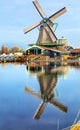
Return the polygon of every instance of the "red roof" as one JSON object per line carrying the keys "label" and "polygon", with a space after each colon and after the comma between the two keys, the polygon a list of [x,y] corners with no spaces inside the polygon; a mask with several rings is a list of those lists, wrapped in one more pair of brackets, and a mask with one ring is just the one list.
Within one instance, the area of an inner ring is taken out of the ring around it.
{"label": "red roof", "polygon": [[74,49],[70,52],[73,53],[80,52],[80,48],[76,49]]}

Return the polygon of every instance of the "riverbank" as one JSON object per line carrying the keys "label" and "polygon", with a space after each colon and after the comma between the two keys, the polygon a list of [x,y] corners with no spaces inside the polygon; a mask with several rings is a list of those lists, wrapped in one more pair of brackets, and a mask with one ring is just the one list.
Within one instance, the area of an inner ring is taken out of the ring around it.
{"label": "riverbank", "polygon": [[76,57],[72,56],[70,56],[66,55],[68,56],[63,56],[52,58],[48,57],[50,56],[39,55],[35,56],[37,55],[24,55],[20,53],[14,54],[12,54],[12,53],[8,55],[4,54],[0,55],[0,63],[13,62],[26,62],[24,63],[29,62],[42,63],[43,61],[44,65],[46,61],[47,63],[50,62],[55,62],[60,63],[58,62],[68,64],[75,63],[75,62],[79,64],[80,64],[80,57],[74,56]]}
{"label": "riverbank", "polygon": [[4,55],[0,55],[0,63],[11,62],[22,62],[26,61],[26,59],[27,57],[23,55],[21,56],[16,55],[12,54],[13,55],[8,55],[2,54]]}

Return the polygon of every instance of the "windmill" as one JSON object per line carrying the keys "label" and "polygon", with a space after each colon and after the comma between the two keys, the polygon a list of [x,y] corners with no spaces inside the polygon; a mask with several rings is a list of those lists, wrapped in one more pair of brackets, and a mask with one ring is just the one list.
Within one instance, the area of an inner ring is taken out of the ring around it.
{"label": "windmill", "polygon": [[58,39],[57,39],[56,35],[55,35],[53,30],[52,29],[54,25],[53,21],[60,16],[66,12],[66,8],[65,7],[55,13],[49,17],[46,17],[46,15],[40,5],[38,1],[36,0],[34,1],[33,2],[33,3],[39,13],[42,18],[42,20],[38,22],[37,22],[33,25],[25,29],[24,28],[24,32],[25,34],[39,26],[40,26],[39,35],[38,39],[36,43],[37,44],[43,44],[46,43],[44,44],[48,43],[46,44],[57,42]]}

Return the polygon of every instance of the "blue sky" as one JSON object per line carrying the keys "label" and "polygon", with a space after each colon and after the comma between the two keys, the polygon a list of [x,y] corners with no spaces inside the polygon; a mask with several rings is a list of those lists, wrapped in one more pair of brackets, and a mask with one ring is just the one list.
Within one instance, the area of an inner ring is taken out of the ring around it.
{"label": "blue sky", "polygon": [[[41,20],[41,18],[39,14],[35,8],[32,2],[32,0],[12,0],[14,1],[8,0],[3,0],[1,1],[0,2],[0,47],[3,43],[5,45],[7,44],[11,46],[11,45],[15,45],[17,44],[23,47],[27,47],[31,42],[31,44],[36,42],[38,35],[39,32],[37,28],[26,34],[23,33],[23,30],[24,28],[32,25],[36,22]],[[56,21],[53,21],[58,23],[58,25],[57,29],[55,33],[58,38],[61,38],[63,35],[68,41],[69,45],[71,45],[75,47],[80,47],[80,10],[80,1],[67,0],[38,0],[43,9],[47,16],[49,16],[51,15],[60,9],[64,7],[68,8],[67,9],[67,12],[63,15],[55,20]]]}

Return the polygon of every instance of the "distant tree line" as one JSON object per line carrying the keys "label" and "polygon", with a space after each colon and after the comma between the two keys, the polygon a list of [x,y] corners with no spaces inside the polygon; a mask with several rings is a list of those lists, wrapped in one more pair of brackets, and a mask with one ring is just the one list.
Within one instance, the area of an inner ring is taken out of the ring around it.
{"label": "distant tree line", "polygon": [[6,46],[2,45],[0,52],[0,54],[4,54],[3,53],[7,54],[19,52],[19,47],[18,46],[14,46],[11,48],[10,49]]}

